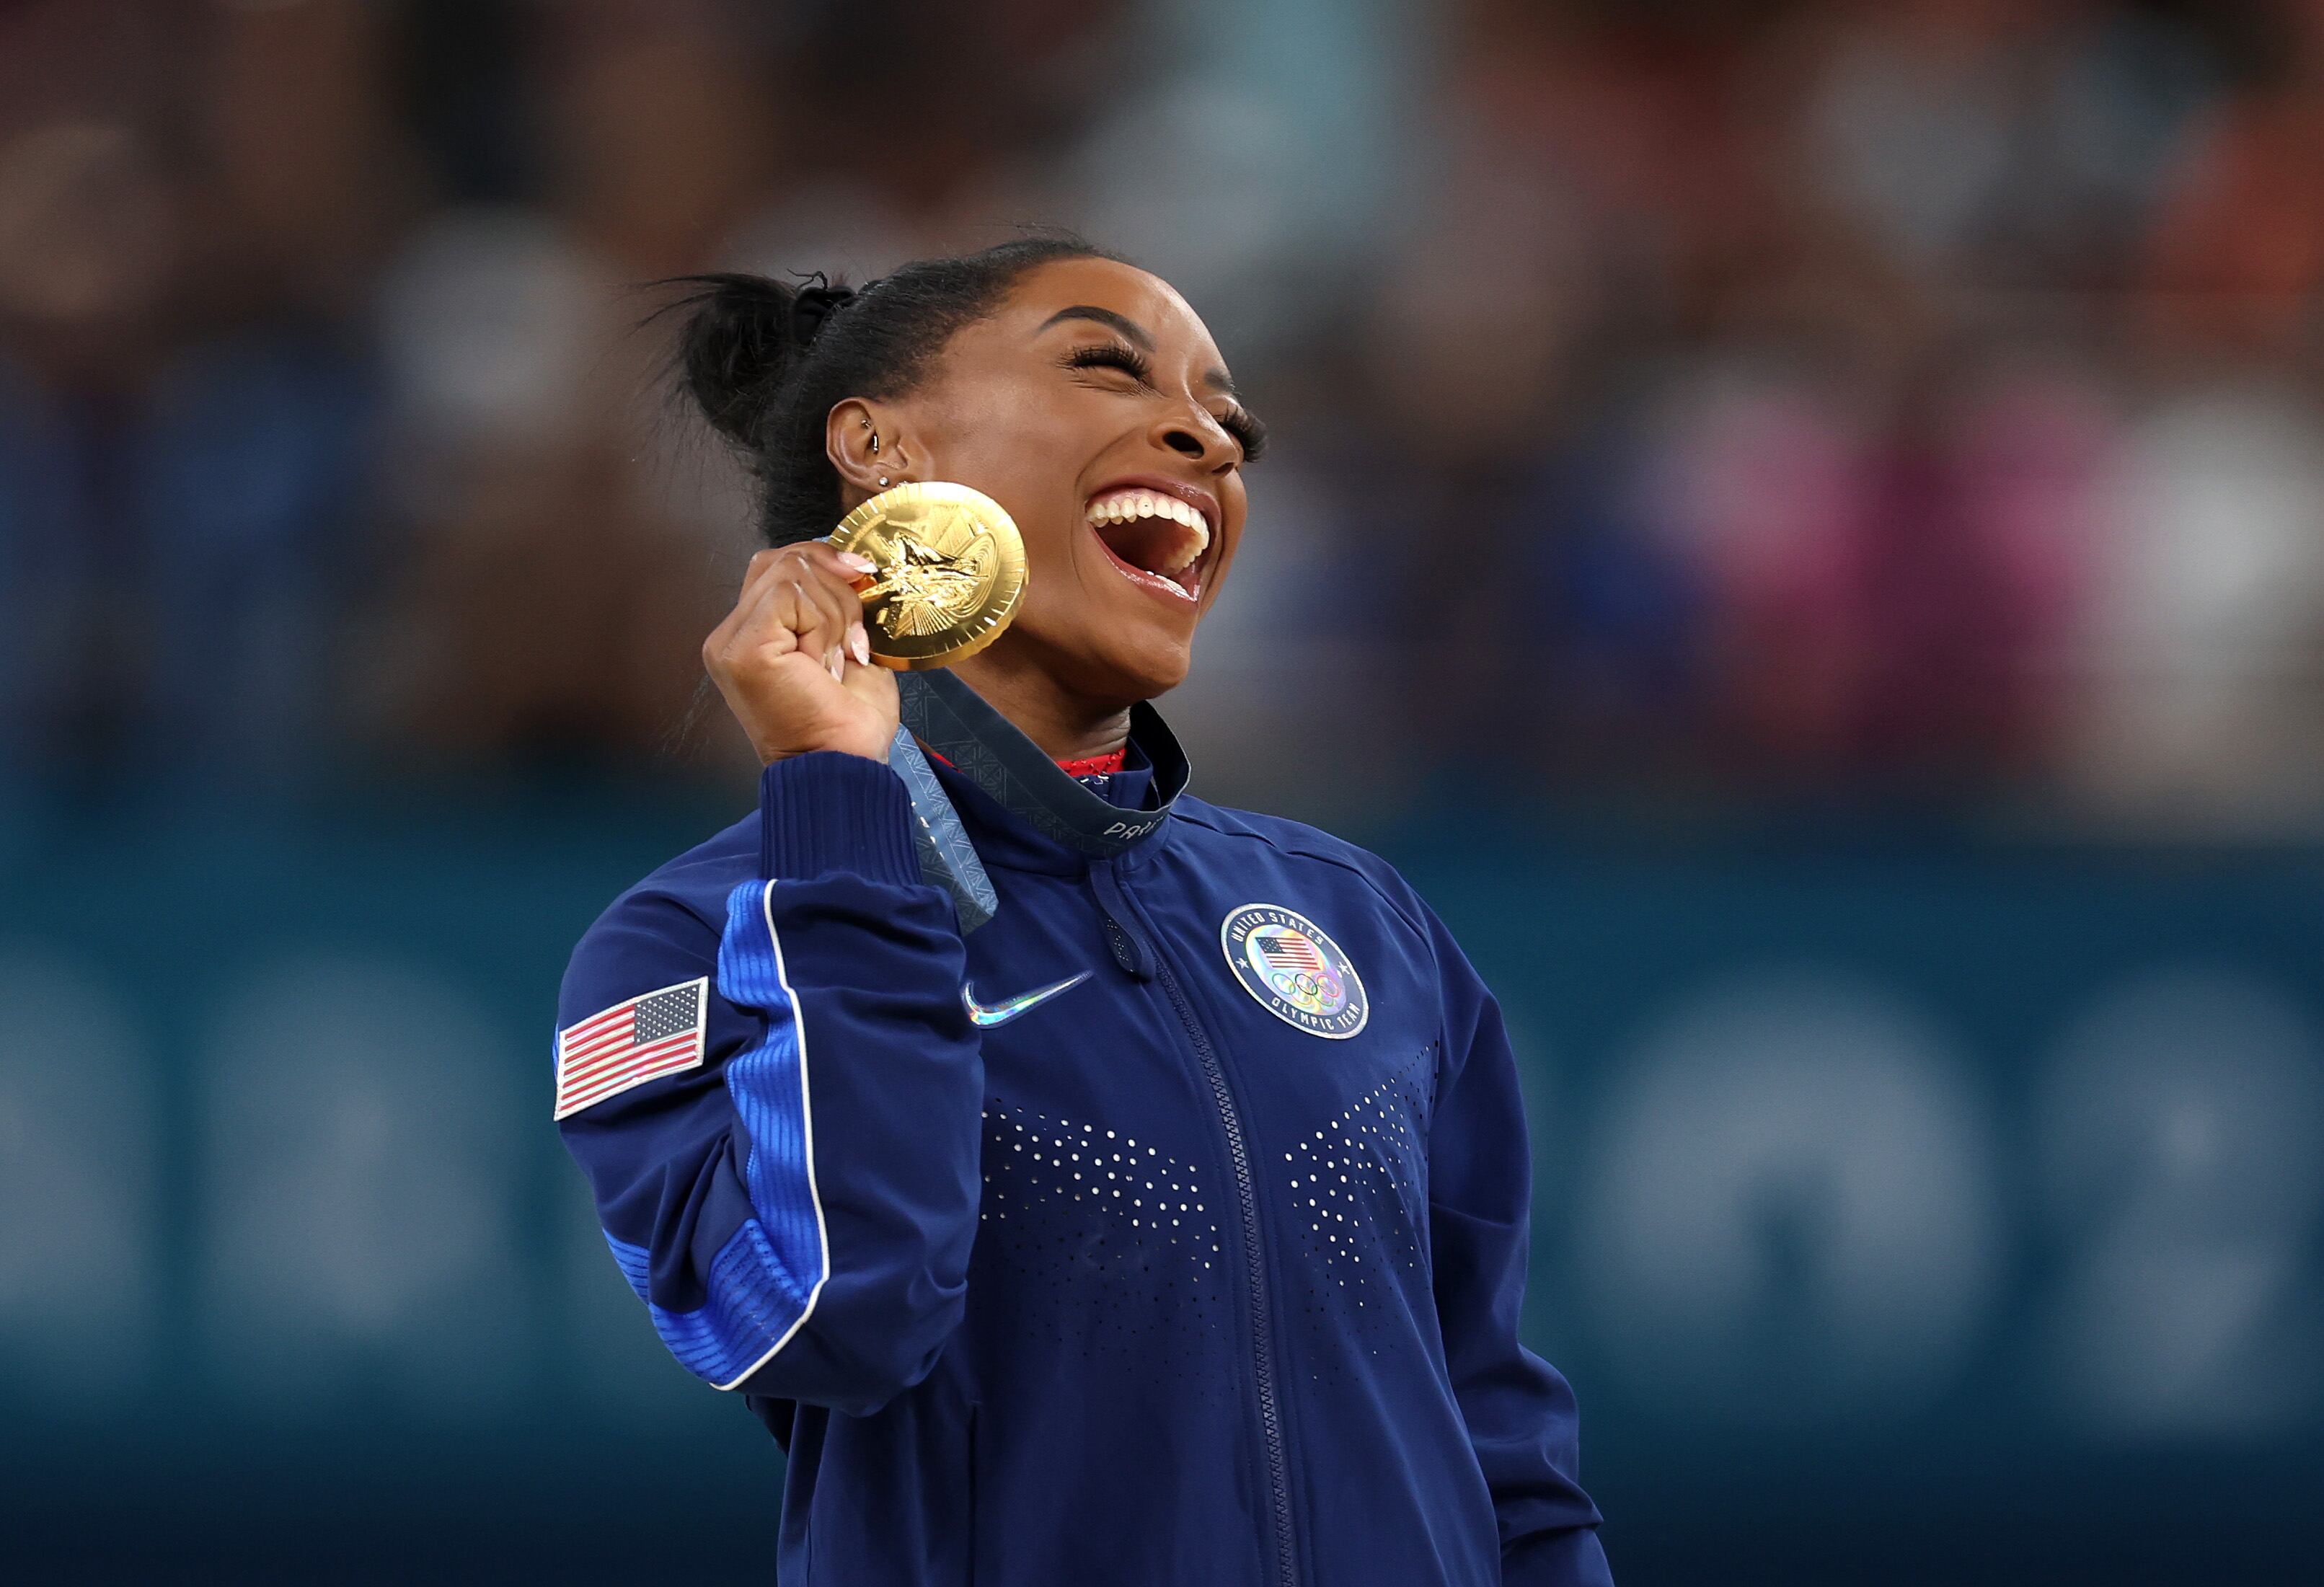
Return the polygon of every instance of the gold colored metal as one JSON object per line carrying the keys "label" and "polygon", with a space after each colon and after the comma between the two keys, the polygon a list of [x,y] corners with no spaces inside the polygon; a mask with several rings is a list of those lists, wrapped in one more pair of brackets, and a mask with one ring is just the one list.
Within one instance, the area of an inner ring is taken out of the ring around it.
{"label": "gold colored metal", "polygon": [[974,654],[1000,636],[1017,613],[1027,581],[1021,535],[1005,508],[974,489],[947,481],[899,484],[866,501],[848,514],[828,539],[835,548],[863,555],[876,568],[855,586],[864,602],[866,631],[875,662],[899,671],[939,669]]}

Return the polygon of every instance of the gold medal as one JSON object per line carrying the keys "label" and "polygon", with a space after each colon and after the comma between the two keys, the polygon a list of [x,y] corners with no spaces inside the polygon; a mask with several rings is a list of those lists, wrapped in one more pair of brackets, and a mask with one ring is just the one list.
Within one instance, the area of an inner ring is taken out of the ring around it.
{"label": "gold medal", "polygon": [[850,512],[828,539],[835,548],[872,560],[876,570],[857,583],[873,660],[894,670],[925,670],[945,667],[980,650],[1001,635],[1018,611],[1027,579],[1020,532],[1000,503],[968,486],[948,482],[907,483],[873,496]]}

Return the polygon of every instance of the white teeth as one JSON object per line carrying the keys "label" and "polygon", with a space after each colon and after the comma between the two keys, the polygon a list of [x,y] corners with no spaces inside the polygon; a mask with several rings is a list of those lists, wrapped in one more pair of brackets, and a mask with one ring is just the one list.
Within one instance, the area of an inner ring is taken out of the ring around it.
{"label": "white teeth", "polygon": [[1190,503],[1138,487],[1130,487],[1108,494],[1088,504],[1085,516],[1093,527],[1161,517],[1193,530],[1192,537],[1178,537],[1182,543],[1171,548],[1175,560],[1152,575],[1172,584],[1191,599],[1191,593],[1174,577],[1193,566],[1205,552],[1213,537],[1206,515]]}
{"label": "white teeth", "polygon": [[1135,486],[1105,495],[1091,503],[1085,512],[1088,521],[1094,524],[1124,522],[1138,519],[1165,517],[1196,529],[1207,535],[1211,527],[1204,512],[1189,503]]}
{"label": "white teeth", "polygon": [[1194,531],[1194,537],[1188,547],[1185,558],[1172,571],[1177,571],[1192,565],[1206,549],[1210,540],[1210,534],[1198,512],[1190,514],[1194,521],[1187,525]]}

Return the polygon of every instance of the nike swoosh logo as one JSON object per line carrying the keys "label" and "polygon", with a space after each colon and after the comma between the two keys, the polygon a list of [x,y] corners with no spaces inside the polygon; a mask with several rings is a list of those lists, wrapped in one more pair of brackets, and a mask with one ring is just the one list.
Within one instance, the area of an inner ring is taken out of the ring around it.
{"label": "nike swoosh logo", "polygon": [[1043,1002],[1090,979],[1091,972],[1084,971],[1071,977],[989,1006],[979,1003],[973,995],[973,983],[963,985],[962,1000],[973,1023],[982,1028],[996,1027],[1012,1020]]}

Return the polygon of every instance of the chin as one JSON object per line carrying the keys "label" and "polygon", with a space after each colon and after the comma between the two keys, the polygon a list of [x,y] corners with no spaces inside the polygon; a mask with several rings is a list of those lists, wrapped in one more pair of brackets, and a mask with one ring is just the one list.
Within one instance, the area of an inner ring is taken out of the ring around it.
{"label": "chin", "polygon": [[1191,668],[1191,639],[1154,637],[1126,644],[1118,637],[1079,658],[1077,684],[1084,693],[1125,703],[1152,699],[1183,684]]}

